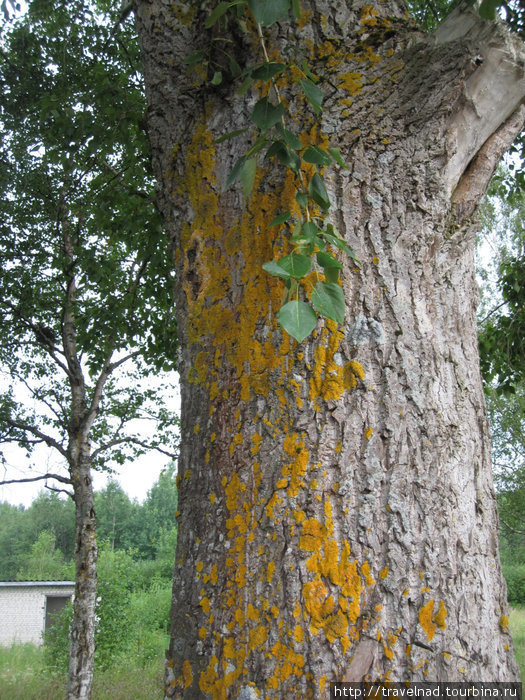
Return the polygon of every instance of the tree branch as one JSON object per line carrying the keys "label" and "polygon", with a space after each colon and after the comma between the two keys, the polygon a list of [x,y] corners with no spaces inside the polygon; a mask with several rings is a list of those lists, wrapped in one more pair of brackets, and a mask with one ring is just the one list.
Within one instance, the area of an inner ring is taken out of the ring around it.
{"label": "tree branch", "polygon": [[72,479],[56,474],[48,473],[37,477],[6,480],[0,481],[0,486],[5,485],[17,483],[26,483],[38,481],[42,480],[53,479],[65,484],[72,484]]}
{"label": "tree branch", "polygon": [[136,438],[128,437],[121,438],[117,438],[106,443],[101,444],[98,448],[93,451],[92,456],[93,461],[99,454],[120,444],[129,443],[135,444],[149,451],[156,451],[173,459],[177,459],[178,453],[176,452],[172,452],[164,449],[159,446],[149,444]]}
{"label": "tree branch", "polygon": [[487,314],[480,322],[479,320],[479,325],[481,325],[485,323],[491,315],[492,315],[501,308],[508,302],[504,301],[503,301],[490,311]]}
{"label": "tree branch", "polygon": [[511,531],[511,532],[522,535],[525,535],[525,531],[519,530],[514,528],[508,524],[505,520],[501,519],[501,523]]}
{"label": "tree branch", "polygon": [[34,426],[8,418],[5,421],[8,426],[18,429],[31,434],[38,438],[42,442],[55,449],[65,458],[68,458],[67,452],[62,445],[53,438],[47,435]]}
{"label": "tree branch", "polygon": [[64,493],[71,498],[74,499],[74,493],[69,491],[65,489],[59,489],[52,487],[47,484],[44,484],[45,488],[53,492],[58,493]]}
{"label": "tree branch", "polygon": [[69,376],[69,372],[67,366],[57,357],[57,353],[62,354],[64,353],[51,341],[51,336],[45,336],[41,328],[38,324],[34,324],[31,320],[22,315],[17,307],[8,300],[4,300],[4,304],[8,307],[17,319],[29,330],[33,333],[35,340],[35,344],[46,351],[47,353],[60,368]]}

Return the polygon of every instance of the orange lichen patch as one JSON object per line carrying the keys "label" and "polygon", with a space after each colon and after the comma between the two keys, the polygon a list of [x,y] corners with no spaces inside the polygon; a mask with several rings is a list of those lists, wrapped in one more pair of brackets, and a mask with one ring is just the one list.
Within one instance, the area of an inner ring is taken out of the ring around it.
{"label": "orange lichen patch", "polygon": [[350,622],[355,623],[360,613],[360,596],[363,586],[359,575],[357,571],[357,562],[353,561],[347,563],[343,570],[343,578],[342,593],[350,599],[349,604],[348,615]]}
{"label": "orange lichen patch", "polygon": [[360,22],[364,24],[373,19],[377,22],[378,14],[377,10],[375,9],[373,5],[366,5],[361,8]]}
{"label": "orange lichen patch", "polygon": [[339,544],[334,538],[327,538],[323,544],[323,556],[310,557],[308,569],[318,571],[332,582],[337,584],[340,580]]}
{"label": "orange lichen patch", "polygon": [[311,19],[312,15],[313,14],[311,10],[303,10],[301,13],[300,17],[298,17],[296,21],[297,21],[298,27],[303,30],[305,26],[307,26]]}
{"label": "orange lichen patch", "polygon": [[348,627],[348,618],[340,609],[334,614],[329,616],[324,622],[323,627],[327,639],[331,644],[337,639],[341,638],[346,634]]}
{"label": "orange lichen patch", "polygon": [[303,628],[299,625],[296,625],[294,629],[293,637],[294,637],[295,642],[299,644],[303,643],[304,639],[304,632]]}
{"label": "orange lichen patch", "polygon": [[304,484],[303,479],[306,474],[309,457],[309,451],[305,449],[304,439],[300,438],[296,433],[291,434],[286,437],[283,443],[284,452],[293,460],[282,468],[282,477],[290,477],[290,480],[288,492],[290,496],[296,496],[300,487]]}
{"label": "orange lichen patch", "polygon": [[[300,547],[313,553],[307,562],[307,569],[316,575],[316,579],[303,585],[303,594],[306,609],[310,616],[310,626],[313,634],[322,628],[329,641],[340,640],[344,651],[351,645],[347,635],[348,627],[356,622],[360,613],[360,597],[364,587],[356,561],[350,559],[350,548],[347,542],[339,543],[330,534],[332,526],[323,526],[314,519],[304,521]],[[325,584],[324,580],[337,587],[339,594],[339,610],[334,613],[335,601]],[[374,581],[369,574],[368,564],[365,565],[364,574],[367,585]],[[350,638],[357,638],[356,630],[350,628]],[[326,512],[328,523],[331,519],[331,507]]]}
{"label": "orange lichen patch", "polygon": [[321,549],[324,539],[326,536],[326,529],[317,519],[307,519],[302,524],[302,532],[299,544],[300,549],[311,552],[316,552]]}
{"label": "orange lichen patch", "polygon": [[343,370],[343,381],[345,389],[350,390],[356,387],[358,383],[358,380],[362,380],[365,378],[365,374],[363,368],[361,364],[355,361],[349,361],[345,366]]}
{"label": "orange lichen patch", "polygon": [[314,363],[310,380],[310,386],[309,395],[315,406],[319,407],[319,398],[325,401],[332,400],[338,400],[346,390],[350,390],[357,386],[357,378],[364,379],[364,372],[359,362],[351,361],[343,367],[335,362],[335,356],[338,351],[343,335],[342,331],[333,321],[326,321],[326,325],[322,330],[319,343],[314,351]]}
{"label": "orange lichen patch", "polygon": [[306,608],[310,615],[314,623],[319,623],[329,615],[333,610],[335,603],[333,597],[328,595],[328,590],[324,583],[319,579],[312,581],[304,584],[302,590]]}
{"label": "orange lichen patch", "polygon": [[251,436],[251,440],[253,444],[250,451],[253,456],[257,455],[259,451],[261,442],[262,442],[262,437],[259,433],[255,433]]}
{"label": "orange lichen patch", "polygon": [[200,605],[202,609],[205,614],[209,614],[211,611],[211,607],[209,598],[205,597],[203,597],[200,601]]}
{"label": "orange lichen patch", "polygon": [[242,434],[241,433],[237,433],[233,437],[229,447],[229,451],[230,455],[233,454],[235,447],[242,444],[244,439]]}
{"label": "orange lichen patch", "polygon": [[[181,186],[188,195],[195,219],[185,225],[182,237],[182,247],[189,252],[184,258],[183,283],[188,301],[188,334],[190,342],[214,348],[213,352],[201,350],[191,370],[191,380],[205,385],[213,401],[218,398],[219,372],[227,361],[235,371],[242,400],[247,401],[254,395],[267,395],[270,387],[270,373],[275,370],[285,375],[285,362],[291,341],[286,336],[280,349],[269,339],[263,343],[257,340],[255,329],[262,318],[266,324],[271,318],[269,308],[278,306],[281,289],[280,282],[261,272],[261,266],[264,261],[280,254],[278,249],[273,250],[276,232],[267,225],[283,207],[297,207],[294,197],[296,189],[293,173],[288,173],[278,193],[273,190],[264,192],[256,188],[263,171],[258,172],[254,195],[241,220],[229,223],[227,215],[219,208],[214,171],[215,152],[212,135],[204,123],[197,126],[186,156],[186,176]],[[231,284],[231,269],[238,269],[241,263],[241,279],[243,296],[238,305],[238,314],[235,318],[225,303]],[[222,226],[226,219],[226,231]],[[259,234],[252,236],[255,229]]]}
{"label": "orange lichen patch", "polygon": [[394,653],[392,649],[396,644],[398,639],[398,635],[394,634],[388,630],[387,639],[383,641],[383,647],[385,655],[391,661],[394,657]]}
{"label": "orange lichen patch", "polygon": [[320,341],[314,352],[314,363],[310,385],[310,398],[318,408],[320,399],[326,400],[338,400],[342,395],[345,389],[343,367],[337,364],[334,359],[344,335],[334,322],[328,321],[322,331]]}
{"label": "orange lichen patch", "polygon": [[247,608],[246,615],[248,619],[254,621],[258,621],[259,619],[259,612],[256,608],[255,609],[251,603],[248,603]]}
{"label": "orange lichen patch", "polygon": [[380,62],[382,60],[381,56],[377,55],[374,51],[372,47],[368,46],[366,48],[365,54],[367,59],[373,64]]}
{"label": "orange lichen patch", "polygon": [[233,473],[230,480],[225,489],[226,497],[226,507],[230,512],[237,509],[241,492],[245,491],[246,487],[244,483],[242,483],[237,473]]}
{"label": "orange lichen patch", "polygon": [[190,662],[186,659],[183,664],[182,671],[184,687],[185,689],[191,686],[193,682],[193,674]]}
{"label": "orange lichen patch", "polygon": [[196,383],[203,384],[206,380],[208,368],[207,365],[207,352],[202,351],[197,354],[195,359],[194,366],[195,372],[197,376]]}
{"label": "orange lichen patch", "polygon": [[224,639],[223,646],[223,656],[228,659],[232,659],[236,657],[235,644],[235,640],[232,636]]}
{"label": "orange lichen patch", "polygon": [[384,580],[387,576],[389,572],[389,570],[388,566],[386,566],[380,571],[379,572],[379,577]]}
{"label": "orange lichen patch", "polygon": [[433,616],[433,622],[441,629],[446,629],[446,621],[447,611],[443,601],[440,601],[437,612]]}
{"label": "orange lichen patch", "polygon": [[365,584],[366,586],[370,586],[375,584],[375,581],[370,572],[370,567],[369,563],[365,561],[361,566],[361,568],[360,566],[361,572],[365,579]]}
{"label": "orange lichen patch", "polygon": [[368,427],[365,432],[365,439],[369,440],[373,434],[373,429],[370,427]]}
{"label": "orange lichen patch", "polygon": [[273,579],[274,574],[275,570],[275,562],[271,560],[268,564],[267,568],[266,579],[269,584]]}
{"label": "orange lichen patch", "polygon": [[199,688],[204,692],[208,693],[212,693],[213,689],[214,682],[216,681],[217,675],[218,658],[213,654],[208,664],[207,669],[200,674],[199,681]]}
{"label": "orange lichen patch", "polygon": [[394,653],[390,647],[388,647],[383,641],[383,650],[386,657],[390,660],[392,660],[394,657]]}
{"label": "orange lichen patch", "polygon": [[249,638],[248,647],[250,652],[266,643],[268,636],[268,628],[264,625],[260,625],[255,628],[249,631]]}
{"label": "orange lichen patch", "polygon": [[271,649],[272,658],[275,659],[276,665],[274,672],[268,680],[267,685],[270,689],[278,689],[292,674],[298,677],[302,676],[305,663],[304,656],[293,649],[293,647],[289,647],[279,641],[274,644]]}
{"label": "orange lichen patch", "polygon": [[361,92],[363,84],[363,75],[358,72],[346,72],[338,75],[339,87],[343,89],[350,95],[355,95]]}
{"label": "orange lichen patch", "polygon": [[509,619],[507,615],[501,615],[499,621],[499,627],[500,627],[502,631],[507,632],[508,630],[509,623]]}
{"label": "orange lichen patch", "polygon": [[442,600],[439,604],[438,609],[434,614],[434,600],[430,599],[419,611],[419,621],[425,632],[429,641],[433,639],[437,627],[443,629],[446,627],[445,620],[447,612]]}
{"label": "orange lichen patch", "polygon": [[277,493],[274,493],[265,507],[265,511],[268,518],[272,520],[274,519],[274,508],[282,502],[282,498],[279,497]]}

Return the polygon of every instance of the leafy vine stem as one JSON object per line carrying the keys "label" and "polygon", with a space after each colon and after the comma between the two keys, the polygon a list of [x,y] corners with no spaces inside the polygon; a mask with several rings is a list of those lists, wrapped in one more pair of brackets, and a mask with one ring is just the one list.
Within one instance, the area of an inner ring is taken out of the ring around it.
{"label": "leafy vine stem", "polygon": [[[315,76],[303,58],[286,64],[270,59],[263,28],[268,27],[287,16],[291,10],[296,21],[302,17],[298,0],[234,0],[230,2],[219,2],[205,21],[205,27],[210,28],[232,15],[244,31],[249,31],[242,14],[249,13],[255,24],[264,62],[241,70],[233,57],[228,55],[232,77],[243,80],[236,94],[243,96],[257,80],[266,83],[265,96],[258,100],[249,116],[253,125],[253,145],[236,162],[226,181],[226,189],[240,179],[244,195],[249,197],[253,189],[259,154],[264,153],[264,160],[274,158],[291,171],[299,184],[294,197],[302,214],[294,219],[290,211],[283,212],[268,225],[289,227],[292,252],[278,259],[264,263],[262,267],[269,274],[283,280],[285,287],[282,306],[278,313],[278,320],[283,329],[300,343],[315,330],[319,315],[341,324],[345,315],[345,299],[339,276],[343,266],[337,256],[337,251],[341,251],[360,264],[353,252],[328,219],[331,202],[320,170],[328,166],[347,167],[342,159],[339,149],[317,145],[303,145],[303,140],[286,127],[287,110],[276,82],[279,76],[288,73],[292,82],[299,85],[312,110],[319,118],[322,113],[323,93],[318,84],[319,78]],[[199,51],[186,58],[189,68],[201,64],[210,69],[210,61],[204,52]],[[220,143],[246,132],[250,126],[227,133],[214,142]],[[305,290],[305,281],[312,271],[317,282],[307,294]],[[223,79],[222,70],[215,70],[211,85],[220,85]],[[307,182],[302,164],[308,164],[313,173]],[[269,99],[273,88],[277,102]]]}

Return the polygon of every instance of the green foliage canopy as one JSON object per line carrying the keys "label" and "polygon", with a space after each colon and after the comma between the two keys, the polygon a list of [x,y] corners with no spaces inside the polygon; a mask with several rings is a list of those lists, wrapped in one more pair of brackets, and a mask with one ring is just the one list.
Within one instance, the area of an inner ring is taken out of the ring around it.
{"label": "green foliage canopy", "polygon": [[[86,378],[86,404],[99,412],[92,433],[96,466],[102,466],[108,449],[117,463],[152,446],[174,443],[175,417],[155,403],[159,388],[144,381],[153,370],[171,370],[175,365],[176,331],[172,310],[173,273],[154,196],[147,136],[143,128],[145,106],[134,25],[108,2],[32,0],[27,13],[12,24],[3,39],[0,55],[0,82],[3,94],[0,115],[0,263],[0,367],[4,388],[0,401],[0,442],[16,442],[30,451],[41,441],[65,454],[66,435],[72,419],[70,388],[72,368],[80,368]],[[137,431],[125,434],[123,425],[144,414],[158,422],[158,437],[146,446]],[[128,367],[125,381],[114,379],[117,368],[121,375]],[[105,391],[104,403],[98,404],[102,385]]]}

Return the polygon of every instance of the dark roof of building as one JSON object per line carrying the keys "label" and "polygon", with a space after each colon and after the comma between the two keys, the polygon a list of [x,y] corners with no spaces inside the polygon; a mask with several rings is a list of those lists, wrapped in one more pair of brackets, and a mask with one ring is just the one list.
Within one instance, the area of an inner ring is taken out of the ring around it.
{"label": "dark roof of building", "polygon": [[0,581],[0,587],[20,587],[53,586],[58,587],[62,586],[67,587],[75,586],[75,581],[38,581]]}

